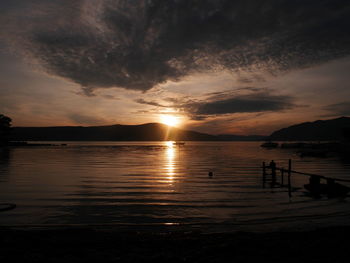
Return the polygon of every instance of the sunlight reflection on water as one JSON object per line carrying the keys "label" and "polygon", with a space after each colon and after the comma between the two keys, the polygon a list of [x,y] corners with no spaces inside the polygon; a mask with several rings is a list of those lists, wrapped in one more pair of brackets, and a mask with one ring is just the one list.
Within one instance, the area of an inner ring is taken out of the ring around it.
{"label": "sunlight reflection on water", "polygon": [[167,177],[169,183],[171,183],[174,181],[174,177],[175,173],[174,174],[175,166],[175,161],[174,159],[176,154],[176,150],[174,144],[173,146],[173,142],[168,142],[166,143],[167,147],[165,152],[167,161],[166,163]]}

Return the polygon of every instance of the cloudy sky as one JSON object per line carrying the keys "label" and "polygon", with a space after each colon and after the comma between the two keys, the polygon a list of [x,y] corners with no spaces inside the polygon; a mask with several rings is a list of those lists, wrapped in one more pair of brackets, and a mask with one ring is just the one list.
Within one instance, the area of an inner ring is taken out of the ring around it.
{"label": "cloudy sky", "polygon": [[162,116],[176,116],[181,122],[180,127],[211,133],[259,134],[266,135],[277,129],[296,123],[350,115],[350,1],[344,0],[130,0],[0,0],[0,112],[11,117],[15,126],[91,125],[136,124],[161,121]]}

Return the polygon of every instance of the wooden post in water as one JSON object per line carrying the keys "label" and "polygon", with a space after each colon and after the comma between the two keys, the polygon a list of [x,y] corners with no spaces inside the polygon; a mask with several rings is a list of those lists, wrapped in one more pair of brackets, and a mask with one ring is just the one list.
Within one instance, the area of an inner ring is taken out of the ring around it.
{"label": "wooden post in water", "polygon": [[291,159],[289,159],[288,168],[288,189],[289,197],[290,197],[292,196],[291,191],[291,169],[292,171],[291,163]]}
{"label": "wooden post in water", "polygon": [[271,187],[274,188],[276,184],[276,163],[273,161],[272,160],[270,164],[271,172],[271,177],[272,181],[271,183]]}
{"label": "wooden post in water", "polygon": [[266,174],[266,166],[265,162],[263,162],[262,166],[263,172],[262,170],[263,174],[263,188],[265,188]]}

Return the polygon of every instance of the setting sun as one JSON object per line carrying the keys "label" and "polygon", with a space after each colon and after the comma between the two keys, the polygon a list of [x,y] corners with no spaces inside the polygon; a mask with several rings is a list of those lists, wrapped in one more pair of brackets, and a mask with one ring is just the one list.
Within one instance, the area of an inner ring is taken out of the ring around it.
{"label": "setting sun", "polygon": [[179,117],[174,116],[170,115],[161,115],[161,123],[165,124],[169,126],[175,126],[179,124],[180,122],[180,121]]}

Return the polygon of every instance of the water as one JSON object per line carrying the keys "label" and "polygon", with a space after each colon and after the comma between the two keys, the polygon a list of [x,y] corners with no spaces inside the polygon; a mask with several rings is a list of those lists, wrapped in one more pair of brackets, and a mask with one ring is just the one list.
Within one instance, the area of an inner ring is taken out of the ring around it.
{"label": "water", "polygon": [[[299,158],[292,150],[280,149],[266,149],[259,147],[260,143],[250,142],[188,142],[183,146],[173,146],[163,142],[67,142],[68,146],[46,147],[18,147],[0,151],[0,203],[16,203],[17,209],[0,213],[0,225],[18,225],[87,224],[97,225],[130,224],[140,225],[149,224],[175,224],[205,226],[220,226],[226,229],[284,229],[290,227],[309,227],[318,225],[348,224],[350,216],[349,199],[314,199],[308,196],[302,186],[309,178],[293,175],[292,182],[295,189],[292,198],[288,197],[287,188],[262,188],[261,162],[274,159],[278,166],[287,167],[288,159],[293,159],[293,170],[313,173],[339,178],[350,179],[350,163],[337,157],[320,159],[316,158]],[[209,170],[214,173],[213,179],[208,177]]]}

